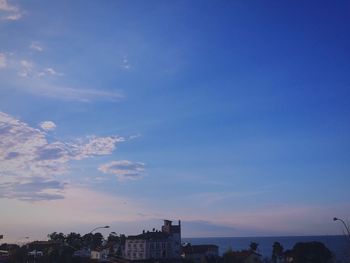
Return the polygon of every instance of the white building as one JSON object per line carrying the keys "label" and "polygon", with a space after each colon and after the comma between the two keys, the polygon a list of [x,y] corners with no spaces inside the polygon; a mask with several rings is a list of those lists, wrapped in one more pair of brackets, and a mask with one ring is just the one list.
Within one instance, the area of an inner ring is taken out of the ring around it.
{"label": "white building", "polygon": [[106,260],[108,256],[109,252],[109,250],[110,249],[106,248],[101,249],[103,248],[99,249],[93,250],[91,252],[91,259],[100,260]]}
{"label": "white building", "polygon": [[131,260],[138,260],[159,259],[157,260],[166,259],[175,259],[180,258],[181,248],[181,227],[180,220],[178,225],[172,225],[172,221],[165,220],[162,227],[162,231],[157,231],[155,230],[151,232],[143,232],[142,234],[134,236],[130,236],[126,239],[125,248],[125,258]]}

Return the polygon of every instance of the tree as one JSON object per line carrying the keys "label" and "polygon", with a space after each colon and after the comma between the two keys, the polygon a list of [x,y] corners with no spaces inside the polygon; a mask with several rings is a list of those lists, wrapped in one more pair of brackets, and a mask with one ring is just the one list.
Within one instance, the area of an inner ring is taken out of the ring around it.
{"label": "tree", "polygon": [[108,237],[107,240],[109,242],[111,242],[120,243],[120,238],[115,232],[111,232]]}
{"label": "tree", "polygon": [[95,248],[102,245],[103,241],[103,235],[101,233],[97,232],[98,233],[93,234],[93,244],[92,242],[93,248]]}
{"label": "tree", "polygon": [[283,255],[283,251],[284,249],[282,245],[278,242],[274,242],[273,246],[272,255],[272,262],[274,263],[279,262]]}
{"label": "tree", "polygon": [[92,248],[93,249],[94,249],[99,246],[101,246],[103,241],[103,237],[101,233],[87,233],[89,234],[85,234],[82,238],[82,242],[83,246]]}
{"label": "tree", "polygon": [[82,245],[82,238],[80,234],[78,233],[72,232],[66,236],[66,241],[67,245],[68,245],[76,249],[80,249]]}
{"label": "tree", "polygon": [[292,251],[294,256],[294,261],[300,263],[327,263],[331,262],[332,258],[332,254],[331,252],[323,243],[319,242],[300,242],[296,244],[295,244]]}
{"label": "tree", "polygon": [[66,238],[64,234],[62,233],[52,232],[54,233],[48,234],[48,237],[50,241],[58,241],[63,243],[64,241],[65,243],[65,238]]}
{"label": "tree", "polygon": [[250,249],[255,252],[256,250],[257,252],[258,246],[259,244],[255,242],[251,242],[250,245]]}

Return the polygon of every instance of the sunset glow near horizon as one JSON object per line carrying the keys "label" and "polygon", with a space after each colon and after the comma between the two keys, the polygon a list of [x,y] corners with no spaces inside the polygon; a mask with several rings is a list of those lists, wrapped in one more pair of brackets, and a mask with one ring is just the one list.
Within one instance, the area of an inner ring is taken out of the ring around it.
{"label": "sunset glow near horizon", "polygon": [[349,1],[113,1],[75,0],[46,1],[0,0],[0,234],[4,235],[2,242],[16,241],[25,236],[39,241],[54,231],[66,233],[74,232],[85,233],[100,225],[112,226],[100,231],[105,235],[111,232],[133,234],[161,226],[163,219],[181,220],[183,237],[315,235],[343,234],[342,225],[332,220],[334,216],[350,221],[350,30]]}

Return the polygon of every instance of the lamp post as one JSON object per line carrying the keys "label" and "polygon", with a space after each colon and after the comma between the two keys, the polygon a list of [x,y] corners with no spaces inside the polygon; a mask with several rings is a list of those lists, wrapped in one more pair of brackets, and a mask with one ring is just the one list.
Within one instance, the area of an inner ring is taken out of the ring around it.
{"label": "lamp post", "polygon": [[93,229],[89,232],[90,236],[89,240],[90,238],[90,249],[91,247],[91,243],[93,240],[93,232],[97,230],[98,229],[104,229],[105,228],[106,229],[111,227],[107,225],[105,226],[103,226],[97,227]]}
{"label": "lamp post", "polygon": [[91,234],[98,229],[109,228],[111,227],[109,226],[99,226],[101,227],[97,227],[90,231],[89,234]]}
{"label": "lamp post", "polygon": [[350,239],[350,231],[348,226],[343,219],[342,219],[335,217],[334,216],[333,221],[338,221],[342,222],[342,223],[347,231],[347,234]]}

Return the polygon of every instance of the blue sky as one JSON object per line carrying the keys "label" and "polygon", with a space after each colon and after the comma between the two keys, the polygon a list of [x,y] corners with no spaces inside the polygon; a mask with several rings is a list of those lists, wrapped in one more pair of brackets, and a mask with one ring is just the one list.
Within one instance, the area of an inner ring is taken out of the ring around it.
{"label": "blue sky", "polygon": [[164,218],[183,221],[183,236],[237,236],[342,234],[341,226],[331,221],[334,216],[349,219],[350,123],[349,89],[350,85],[350,34],[349,1],[303,1],[28,1],[0,0],[0,191],[0,207],[7,213],[0,220],[5,236],[9,241],[24,235],[39,239],[54,231],[86,232],[100,224],[110,224],[115,232],[134,234],[143,229],[157,227]]}

